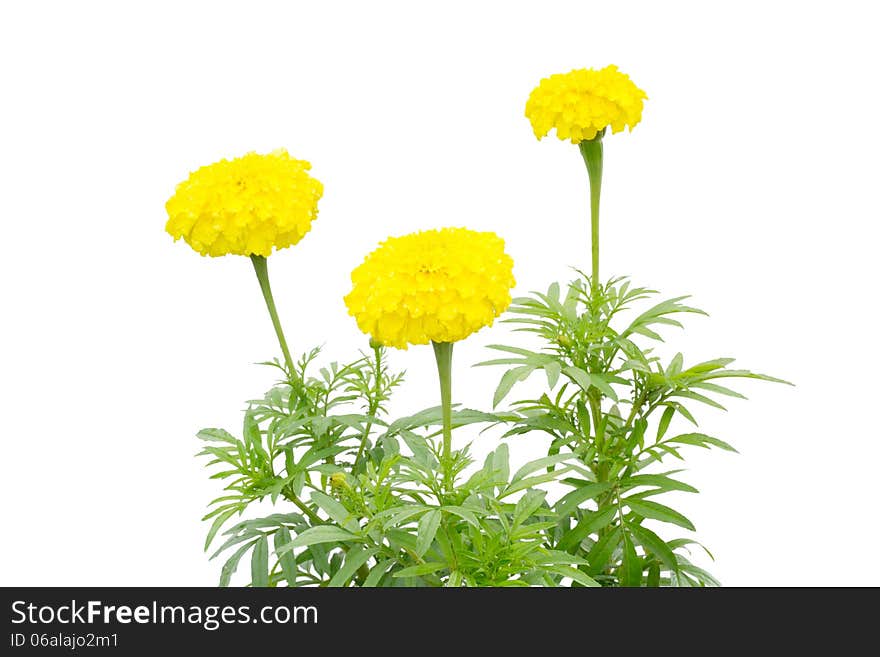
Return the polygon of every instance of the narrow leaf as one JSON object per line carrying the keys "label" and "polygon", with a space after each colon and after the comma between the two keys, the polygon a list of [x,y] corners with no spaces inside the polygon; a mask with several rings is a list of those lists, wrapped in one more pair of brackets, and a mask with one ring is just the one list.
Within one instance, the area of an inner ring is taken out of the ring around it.
{"label": "narrow leaf", "polygon": [[433,509],[425,514],[419,519],[415,552],[419,557],[423,556],[431,545],[434,539],[441,521],[441,511],[438,509]]}
{"label": "narrow leaf", "polygon": [[251,560],[251,587],[267,587],[269,583],[268,556],[268,538],[264,534],[255,544]]}
{"label": "narrow leaf", "polygon": [[378,548],[365,549],[360,547],[352,548],[345,556],[344,564],[331,579],[327,586],[330,587],[340,587],[345,586],[361,566],[367,562],[369,558],[377,552]]}
{"label": "narrow leaf", "polygon": [[689,519],[673,509],[659,503],[648,500],[635,499],[630,497],[622,500],[633,512],[648,518],[677,525],[694,532],[695,528]]}

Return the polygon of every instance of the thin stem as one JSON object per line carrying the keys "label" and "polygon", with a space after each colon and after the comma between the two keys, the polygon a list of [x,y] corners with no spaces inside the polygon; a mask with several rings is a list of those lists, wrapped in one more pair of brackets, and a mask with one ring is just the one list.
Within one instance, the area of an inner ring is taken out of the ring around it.
{"label": "thin stem", "polygon": [[605,482],[604,443],[604,426],[601,409],[601,400],[597,394],[588,394],[588,399],[592,416],[593,426],[595,434],[595,438],[598,462],[598,482]]}
{"label": "thin stem", "polygon": [[590,140],[584,140],[579,143],[579,149],[586,165],[589,177],[590,185],[591,244],[591,255],[592,259],[591,280],[594,293],[599,289],[599,206],[600,202],[603,160],[603,145],[602,138],[604,134],[604,130]]}
{"label": "thin stem", "polygon": [[441,464],[447,489],[451,489],[451,383],[451,370],[453,343],[444,343],[432,342],[437,363],[440,386],[443,430],[443,446]]}
{"label": "thin stem", "polygon": [[265,256],[251,255],[251,260],[253,264],[266,305],[284,357],[289,376],[293,377],[295,372],[294,365],[280,322],[271,290],[268,275],[267,260]]}
{"label": "thin stem", "polygon": [[374,375],[374,385],[373,396],[369,399],[368,414],[368,419],[362,437],[359,448],[354,461],[354,468],[356,469],[360,461],[366,446],[369,437],[373,422],[373,418],[378,409],[381,390],[380,387],[382,370],[381,365],[381,357],[382,349],[381,345],[375,345],[373,348],[375,360]]}
{"label": "thin stem", "polygon": [[288,486],[282,491],[285,497],[294,504],[315,524],[324,524],[325,521],[319,516],[303,502],[299,498],[293,491],[292,486]]}

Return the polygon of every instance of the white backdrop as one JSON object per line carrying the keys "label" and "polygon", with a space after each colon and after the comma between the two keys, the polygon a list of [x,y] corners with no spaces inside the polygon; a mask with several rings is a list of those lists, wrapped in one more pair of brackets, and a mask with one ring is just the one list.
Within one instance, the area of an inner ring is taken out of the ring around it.
{"label": "white backdrop", "polygon": [[[195,431],[206,425],[239,429],[245,400],[258,396],[274,381],[273,371],[255,364],[278,351],[250,264],[245,258],[203,259],[164,233],[164,202],[190,170],[223,157],[283,147],[310,162],[326,189],[318,220],[303,243],[269,260],[279,308],[295,350],[325,342],[328,355],[347,359],[366,343],[342,304],[351,269],[385,236],[446,224],[498,231],[516,262],[517,293],[542,288],[588,262],[586,174],[576,148],[555,139],[537,143],[522,112],[527,94],[543,75],[617,63],[650,95],[638,128],[606,139],[602,275],[626,274],[671,296],[687,292],[712,318],[695,318],[661,350],[668,357],[681,348],[689,360],[736,355],[740,365],[795,381],[796,389],[755,382],[739,386],[751,401],[731,401],[729,413],[702,412],[703,428],[737,445],[742,454],[693,453],[686,478],[703,492],[678,501],[718,560],[710,568],[726,585],[880,584],[868,555],[878,541],[876,478],[880,447],[875,419],[877,255],[878,47],[866,2],[742,2],[453,2],[440,3],[154,2],[4,3],[0,12],[0,206],[5,250],[0,262],[3,308],[0,342],[3,524],[0,565],[1,585],[214,585],[220,568],[202,553],[205,504],[219,492],[197,461]],[[456,349],[455,401],[488,409],[499,370],[470,369],[507,330],[497,324]],[[393,353],[393,364],[409,371],[409,385],[394,406],[401,414],[436,403],[432,352],[428,347]],[[540,456],[547,442],[538,436],[514,442],[515,454]],[[475,442],[479,453],[496,444],[488,435]]]}

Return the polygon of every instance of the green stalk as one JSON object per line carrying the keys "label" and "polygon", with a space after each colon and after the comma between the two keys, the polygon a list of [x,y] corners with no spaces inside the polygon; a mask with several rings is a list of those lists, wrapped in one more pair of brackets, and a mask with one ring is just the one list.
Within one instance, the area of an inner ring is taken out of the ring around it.
{"label": "green stalk", "polygon": [[432,342],[437,363],[441,395],[443,446],[441,464],[447,488],[451,489],[452,484],[451,475],[451,370],[453,343],[444,343]]}
{"label": "green stalk", "polygon": [[369,418],[366,424],[359,447],[354,462],[353,468],[355,471],[362,457],[372,428],[373,418],[378,409],[379,403],[381,370],[382,366],[381,361],[382,346],[379,344],[374,344],[371,339],[371,344],[373,347],[375,368],[374,369],[374,384],[373,396],[370,397],[368,411]]}
{"label": "green stalk", "polygon": [[579,143],[579,149],[586,165],[589,177],[590,185],[591,246],[592,267],[591,274],[592,288],[595,293],[599,287],[599,207],[601,191],[603,160],[603,131],[590,140],[584,140]]}
{"label": "green stalk", "polygon": [[251,258],[265,302],[284,357],[289,376],[294,377],[294,362],[291,356],[282,328],[277,312],[270,286],[268,274],[267,259],[265,256],[251,255]]}

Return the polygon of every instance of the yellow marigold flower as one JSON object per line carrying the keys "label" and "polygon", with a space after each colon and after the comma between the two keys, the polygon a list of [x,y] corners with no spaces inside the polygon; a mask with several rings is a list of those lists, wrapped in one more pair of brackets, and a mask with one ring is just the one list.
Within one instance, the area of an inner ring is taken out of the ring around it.
{"label": "yellow marigold flower", "polygon": [[345,298],[345,303],[361,330],[383,345],[406,349],[408,344],[455,342],[492,323],[511,303],[510,290],[514,284],[513,261],[504,251],[504,241],[493,232],[478,232],[463,228],[445,228],[423,231],[386,240],[352,272],[353,289]]}
{"label": "yellow marigold flower", "polygon": [[310,162],[294,159],[283,149],[264,155],[252,153],[230,160],[225,159],[192,172],[187,180],[179,184],[174,195],[165,203],[169,218],[165,230],[176,239],[182,238],[195,250],[203,255],[218,256],[229,254],[270,256],[273,249],[280,249],[296,244],[310,230],[312,221],[317,217],[317,204],[323,193],[323,185],[308,174]]}
{"label": "yellow marigold flower", "polygon": [[525,114],[530,121],[536,137],[540,140],[555,128],[557,138],[575,143],[594,138],[609,125],[615,134],[628,126],[630,130],[640,122],[646,94],[633,83],[629,76],[619,71],[616,66],[611,65],[601,69],[579,69],[563,74],[555,74],[541,80],[538,86],[532,91],[526,104]]}

